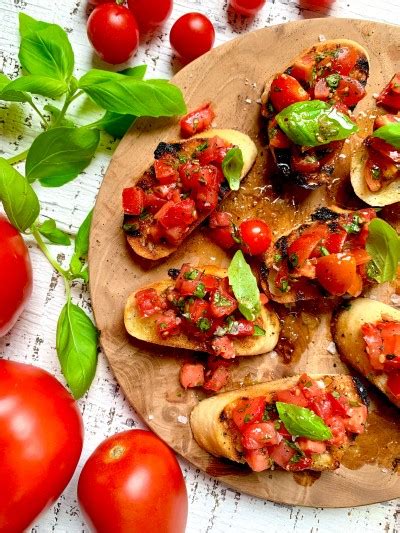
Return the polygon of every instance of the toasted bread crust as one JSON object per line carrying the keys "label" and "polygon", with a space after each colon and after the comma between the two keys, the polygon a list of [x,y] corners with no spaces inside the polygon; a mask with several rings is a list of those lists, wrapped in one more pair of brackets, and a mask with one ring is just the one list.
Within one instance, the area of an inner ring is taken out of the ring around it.
{"label": "toasted bread crust", "polygon": [[[138,339],[157,344],[161,344],[167,346],[197,351],[204,351],[204,345],[196,340],[189,338],[183,333],[161,340],[157,332],[155,323],[153,317],[143,318],[138,315],[135,297],[136,291],[129,296],[125,307],[124,318],[125,326],[129,334]],[[276,314],[266,306],[261,306],[262,327],[266,332],[266,336],[259,336],[243,337],[239,339],[234,339],[233,342],[237,356],[249,356],[261,354],[271,351],[276,345],[278,341],[280,329],[280,325],[279,320]],[[160,294],[174,283],[169,279],[166,279],[147,286],[140,289],[154,288]],[[214,266],[202,266],[206,274],[211,274],[220,277],[225,277],[227,273],[226,269],[221,269]]]}
{"label": "toasted bread crust", "polygon": [[[254,163],[257,155],[257,149],[254,143],[249,136],[239,131],[231,129],[210,129],[187,140],[183,141],[171,142],[171,144],[177,144],[182,145],[192,141],[192,139],[205,139],[217,136],[234,145],[239,147],[242,151],[244,164],[241,176],[241,180],[246,176]],[[158,260],[166,257],[172,254],[178,247],[167,243],[150,244],[140,236],[135,236],[127,235],[127,242],[135,253],[143,258],[151,260]],[[208,214],[198,218],[190,227],[188,235],[210,215]],[[142,177],[141,175],[135,182],[139,182]],[[224,198],[228,196],[231,191],[228,191]]]}
{"label": "toasted bread crust", "polygon": [[343,358],[363,375],[388,397],[397,407],[400,407],[400,400],[396,400],[386,388],[387,378],[387,373],[376,371],[372,367],[365,349],[365,344],[361,330],[362,325],[366,323],[373,323],[382,320],[382,316],[390,317],[396,320],[400,321],[400,310],[394,308],[378,301],[366,298],[359,298],[350,302],[349,308],[343,310],[339,313],[336,321],[334,338],[337,346]]}
{"label": "toasted bread crust", "polygon": [[[236,462],[245,463],[245,462],[235,444],[225,419],[224,412],[231,403],[241,398],[251,398],[266,395],[295,386],[298,382],[299,375],[274,381],[263,383],[217,395],[202,401],[194,408],[191,414],[190,421],[193,434],[198,444],[208,452],[218,457],[224,457]],[[329,389],[345,394],[350,401],[362,401],[354,382],[351,376],[343,375],[311,375],[311,379],[323,380]],[[321,454],[314,454],[311,469],[316,471],[331,470],[338,468],[342,456],[346,450],[346,446],[337,447],[331,446],[329,450]]]}

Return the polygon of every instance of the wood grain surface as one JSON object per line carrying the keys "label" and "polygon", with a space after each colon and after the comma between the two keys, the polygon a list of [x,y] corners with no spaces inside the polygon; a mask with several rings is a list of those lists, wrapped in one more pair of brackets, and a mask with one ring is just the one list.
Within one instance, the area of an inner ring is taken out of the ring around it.
{"label": "wood grain surface", "polygon": [[[101,344],[112,368],[128,399],[147,424],[180,454],[196,466],[238,490],[273,501],[308,506],[345,507],[389,500],[400,496],[400,479],[397,473],[373,459],[356,464],[354,460],[346,460],[346,466],[333,473],[323,473],[320,478],[311,480],[279,471],[252,474],[248,469],[213,458],[198,447],[186,422],[200,395],[194,391],[184,391],[179,387],[178,374],[182,359],[189,355],[161,346],[151,346],[128,337],[123,325],[123,308],[129,293],[145,284],[165,277],[168,268],[190,261],[194,264],[209,264],[226,265],[228,258],[205,238],[201,231],[196,232],[166,261],[153,266],[136,259],[128,249],[122,230],[121,191],[145,170],[153,158],[153,152],[159,141],[178,139],[177,121],[165,120],[139,121],[135,128],[125,136],[113,157],[98,195],[91,234],[90,259],[91,293],[96,321],[101,333]],[[259,136],[259,100],[265,81],[286,66],[302,50],[318,41],[321,33],[327,38],[347,38],[356,40],[368,50],[371,59],[368,95],[356,111],[367,111],[373,107],[373,96],[400,66],[400,27],[355,20],[333,19],[314,19],[277,26],[247,34],[218,48],[191,64],[176,75],[174,81],[183,89],[189,109],[211,100],[217,113],[216,126],[238,129],[250,135],[258,144],[260,152],[259,158],[240,192],[229,199],[227,206],[239,220],[251,212],[268,218],[276,235],[283,233],[294,223],[302,221],[316,206],[332,201],[335,191],[317,190],[298,201],[286,190],[283,197],[277,196],[267,172],[268,156],[262,147]],[[299,355],[288,365],[275,353],[245,359],[235,367],[230,388],[238,387],[242,382],[255,382],[294,374],[304,370],[312,373],[347,372],[331,345],[330,323],[331,309],[322,309],[313,323],[305,310],[307,327],[300,332],[297,344]],[[389,303],[394,287],[384,286],[372,291],[371,295]],[[390,420],[398,414],[389,412]],[[343,161],[343,174],[348,162]],[[399,437],[394,426],[395,440]],[[378,399],[380,410],[383,401]]]}

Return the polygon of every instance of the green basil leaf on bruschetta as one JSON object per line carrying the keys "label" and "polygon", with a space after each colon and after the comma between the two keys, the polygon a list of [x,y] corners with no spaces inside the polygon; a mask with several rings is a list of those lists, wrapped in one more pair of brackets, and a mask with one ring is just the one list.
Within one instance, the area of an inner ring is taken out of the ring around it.
{"label": "green basil leaf on bruschetta", "polygon": [[340,112],[337,108],[319,100],[311,100],[313,101],[297,102],[287,107],[275,116],[280,127],[290,140],[296,144],[302,146],[314,147],[327,144],[333,141],[342,140],[347,138],[358,130],[358,126],[350,120],[348,116]]}
{"label": "green basil leaf on bruschetta", "polygon": [[379,128],[373,132],[372,137],[377,137],[383,140],[394,147],[400,150],[400,122],[393,123],[387,124]]}
{"label": "green basil leaf on bruschetta", "polygon": [[367,268],[368,276],[380,283],[395,280],[398,265],[400,261],[400,238],[395,229],[389,224],[382,219],[376,218],[371,221],[368,227],[369,230],[366,244],[366,249],[372,259]]}
{"label": "green basil leaf on bruschetta", "polygon": [[276,406],[280,419],[284,424],[289,433],[294,436],[299,436],[306,437],[313,440],[319,440],[323,441],[332,438],[332,434],[331,431],[321,418],[309,409],[292,404],[281,402],[276,402]]}
{"label": "green basil leaf on bruschetta", "polygon": [[235,191],[239,190],[242,172],[244,164],[242,152],[239,147],[234,147],[229,149],[224,158],[222,162],[222,170],[224,175],[227,180],[231,190]]}
{"label": "green basil leaf on bruschetta", "polygon": [[247,320],[255,321],[261,310],[260,295],[256,279],[249,266],[245,260],[242,251],[238,250],[235,254],[228,269],[228,278],[234,294],[238,302],[238,309]]}

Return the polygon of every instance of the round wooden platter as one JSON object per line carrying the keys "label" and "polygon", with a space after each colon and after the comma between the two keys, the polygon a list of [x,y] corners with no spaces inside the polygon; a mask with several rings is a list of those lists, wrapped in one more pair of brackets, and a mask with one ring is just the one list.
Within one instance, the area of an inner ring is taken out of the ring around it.
{"label": "round wooden platter", "polygon": [[[190,412],[202,396],[198,391],[180,389],[178,374],[182,360],[189,360],[194,354],[136,341],[125,332],[123,321],[123,310],[126,299],[132,291],[152,281],[166,277],[167,268],[185,263],[227,265],[228,257],[209,241],[202,230],[197,231],[166,261],[151,265],[138,261],[128,249],[122,229],[121,192],[152,163],[154,150],[160,141],[171,141],[179,138],[177,119],[140,120],[121,142],[113,157],[100,190],[95,208],[90,241],[90,264],[91,292],[96,322],[101,334],[101,344],[116,377],[132,405],[150,427],[177,452],[199,468],[236,489],[268,500],[305,506],[348,507],[389,500],[400,496],[400,478],[395,470],[400,456],[400,432],[396,424],[397,413],[383,398],[377,398],[366,436],[346,457],[343,465],[336,472],[325,472],[320,477],[307,474],[296,475],[278,470],[254,474],[246,467],[215,458],[199,448],[192,436],[189,421]],[[258,144],[259,156],[241,191],[228,199],[226,206],[239,220],[254,214],[266,218],[278,236],[306,217],[316,206],[332,202],[332,192],[321,189],[295,196],[289,188],[278,194],[268,171],[268,156],[260,140],[259,100],[265,81],[285,68],[303,50],[319,41],[321,34],[326,38],[344,38],[356,40],[369,51],[371,70],[367,96],[356,111],[373,109],[373,96],[400,67],[400,27],[364,21],[326,18],[294,22],[249,33],[214,50],[187,66],[174,77],[173,82],[182,87],[189,110],[210,100],[216,112],[217,127],[235,128],[249,134]],[[284,363],[281,354],[275,353],[241,359],[234,368],[229,388],[299,373],[337,373],[349,371],[332,349],[330,309],[303,309],[293,315],[291,327],[297,338],[290,363]],[[389,303],[394,287],[386,286],[374,290],[376,297]],[[350,193],[347,203],[358,205]],[[343,176],[348,170],[348,164],[343,159]]]}

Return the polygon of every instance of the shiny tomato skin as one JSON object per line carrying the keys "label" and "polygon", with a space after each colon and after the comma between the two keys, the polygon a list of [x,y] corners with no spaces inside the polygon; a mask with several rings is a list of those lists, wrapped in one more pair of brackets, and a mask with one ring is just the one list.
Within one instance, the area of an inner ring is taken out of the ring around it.
{"label": "shiny tomato skin", "polygon": [[215,38],[215,30],[210,20],[204,14],[193,12],[184,15],[177,20],[172,27],[170,33],[170,43],[178,55],[185,61],[191,61],[209,51],[213,46]]}
{"label": "shiny tomato skin", "polygon": [[87,31],[88,37],[93,47],[103,61],[113,64],[119,64],[128,60],[137,50],[139,43],[139,29],[135,18],[130,10],[124,6],[111,3],[105,3],[97,6],[90,15],[87,22]]}
{"label": "shiny tomato skin", "polygon": [[261,10],[264,5],[266,0],[230,0],[230,5],[235,12],[242,15],[247,16],[253,16],[260,10]]}
{"label": "shiny tomato skin", "polygon": [[212,122],[215,117],[215,113],[211,107],[210,102],[201,106],[195,110],[190,112],[186,115],[181,118],[180,122],[181,136],[187,138],[204,131],[210,128]]}
{"label": "shiny tomato skin", "polygon": [[128,6],[134,15],[141,29],[145,31],[147,30],[164,24],[171,14],[173,6],[173,0],[128,0]]}
{"label": "shiny tomato skin", "polygon": [[287,74],[283,73],[276,76],[272,82],[269,95],[269,98],[276,112],[278,112],[284,109],[290,105],[297,102],[310,100],[310,96],[295,78]]}
{"label": "shiny tomato skin", "polygon": [[129,430],[112,436],[102,442],[91,455],[82,470],[78,484],[78,497],[79,503],[92,528],[99,533],[129,533],[136,531],[142,533],[152,533],[156,531],[168,533],[184,533],[186,524],[188,503],[185,484],[180,467],[172,450],[151,432],[142,430]]}
{"label": "shiny tomato skin", "polygon": [[269,247],[272,240],[272,232],[269,226],[263,221],[259,219],[251,219],[243,221],[240,225],[239,230],[242,241],[242,249],[245,253],[249,253],[251,255],[259,255],[265,253]]}
{"label": "shiny tomato skin", "polygon": [[44,370],[30,365],[0,359],[0,448],[1,452],[0,477],[3,487],[0,493],[0,532],[5,533],[18,533],[28,527],[44,509],[48,508],[57,499],[68,483],[76,467],[81,453],[83,440],[83,427],[81,415],[73,398],[67,391],[54,377]]}
{"label": "shiny tomato skin", "polygon": [[330,254],[330,255],[319,258],[316,267],[316,276],[320,284],[331,294],[339,296],[345,294],[355,281],[357,272],[356,271],[356,262],[353,256],[345,254]]}
{"label": "shiny tomato skin", "polygon": [[4,336],[13,326],[22,312],[32,292],[32,269],[28,250],[24,241],[19,233],[8,221],[5,217],[0,215],[0,273],[2,281],[0,285],[0,337]]}

